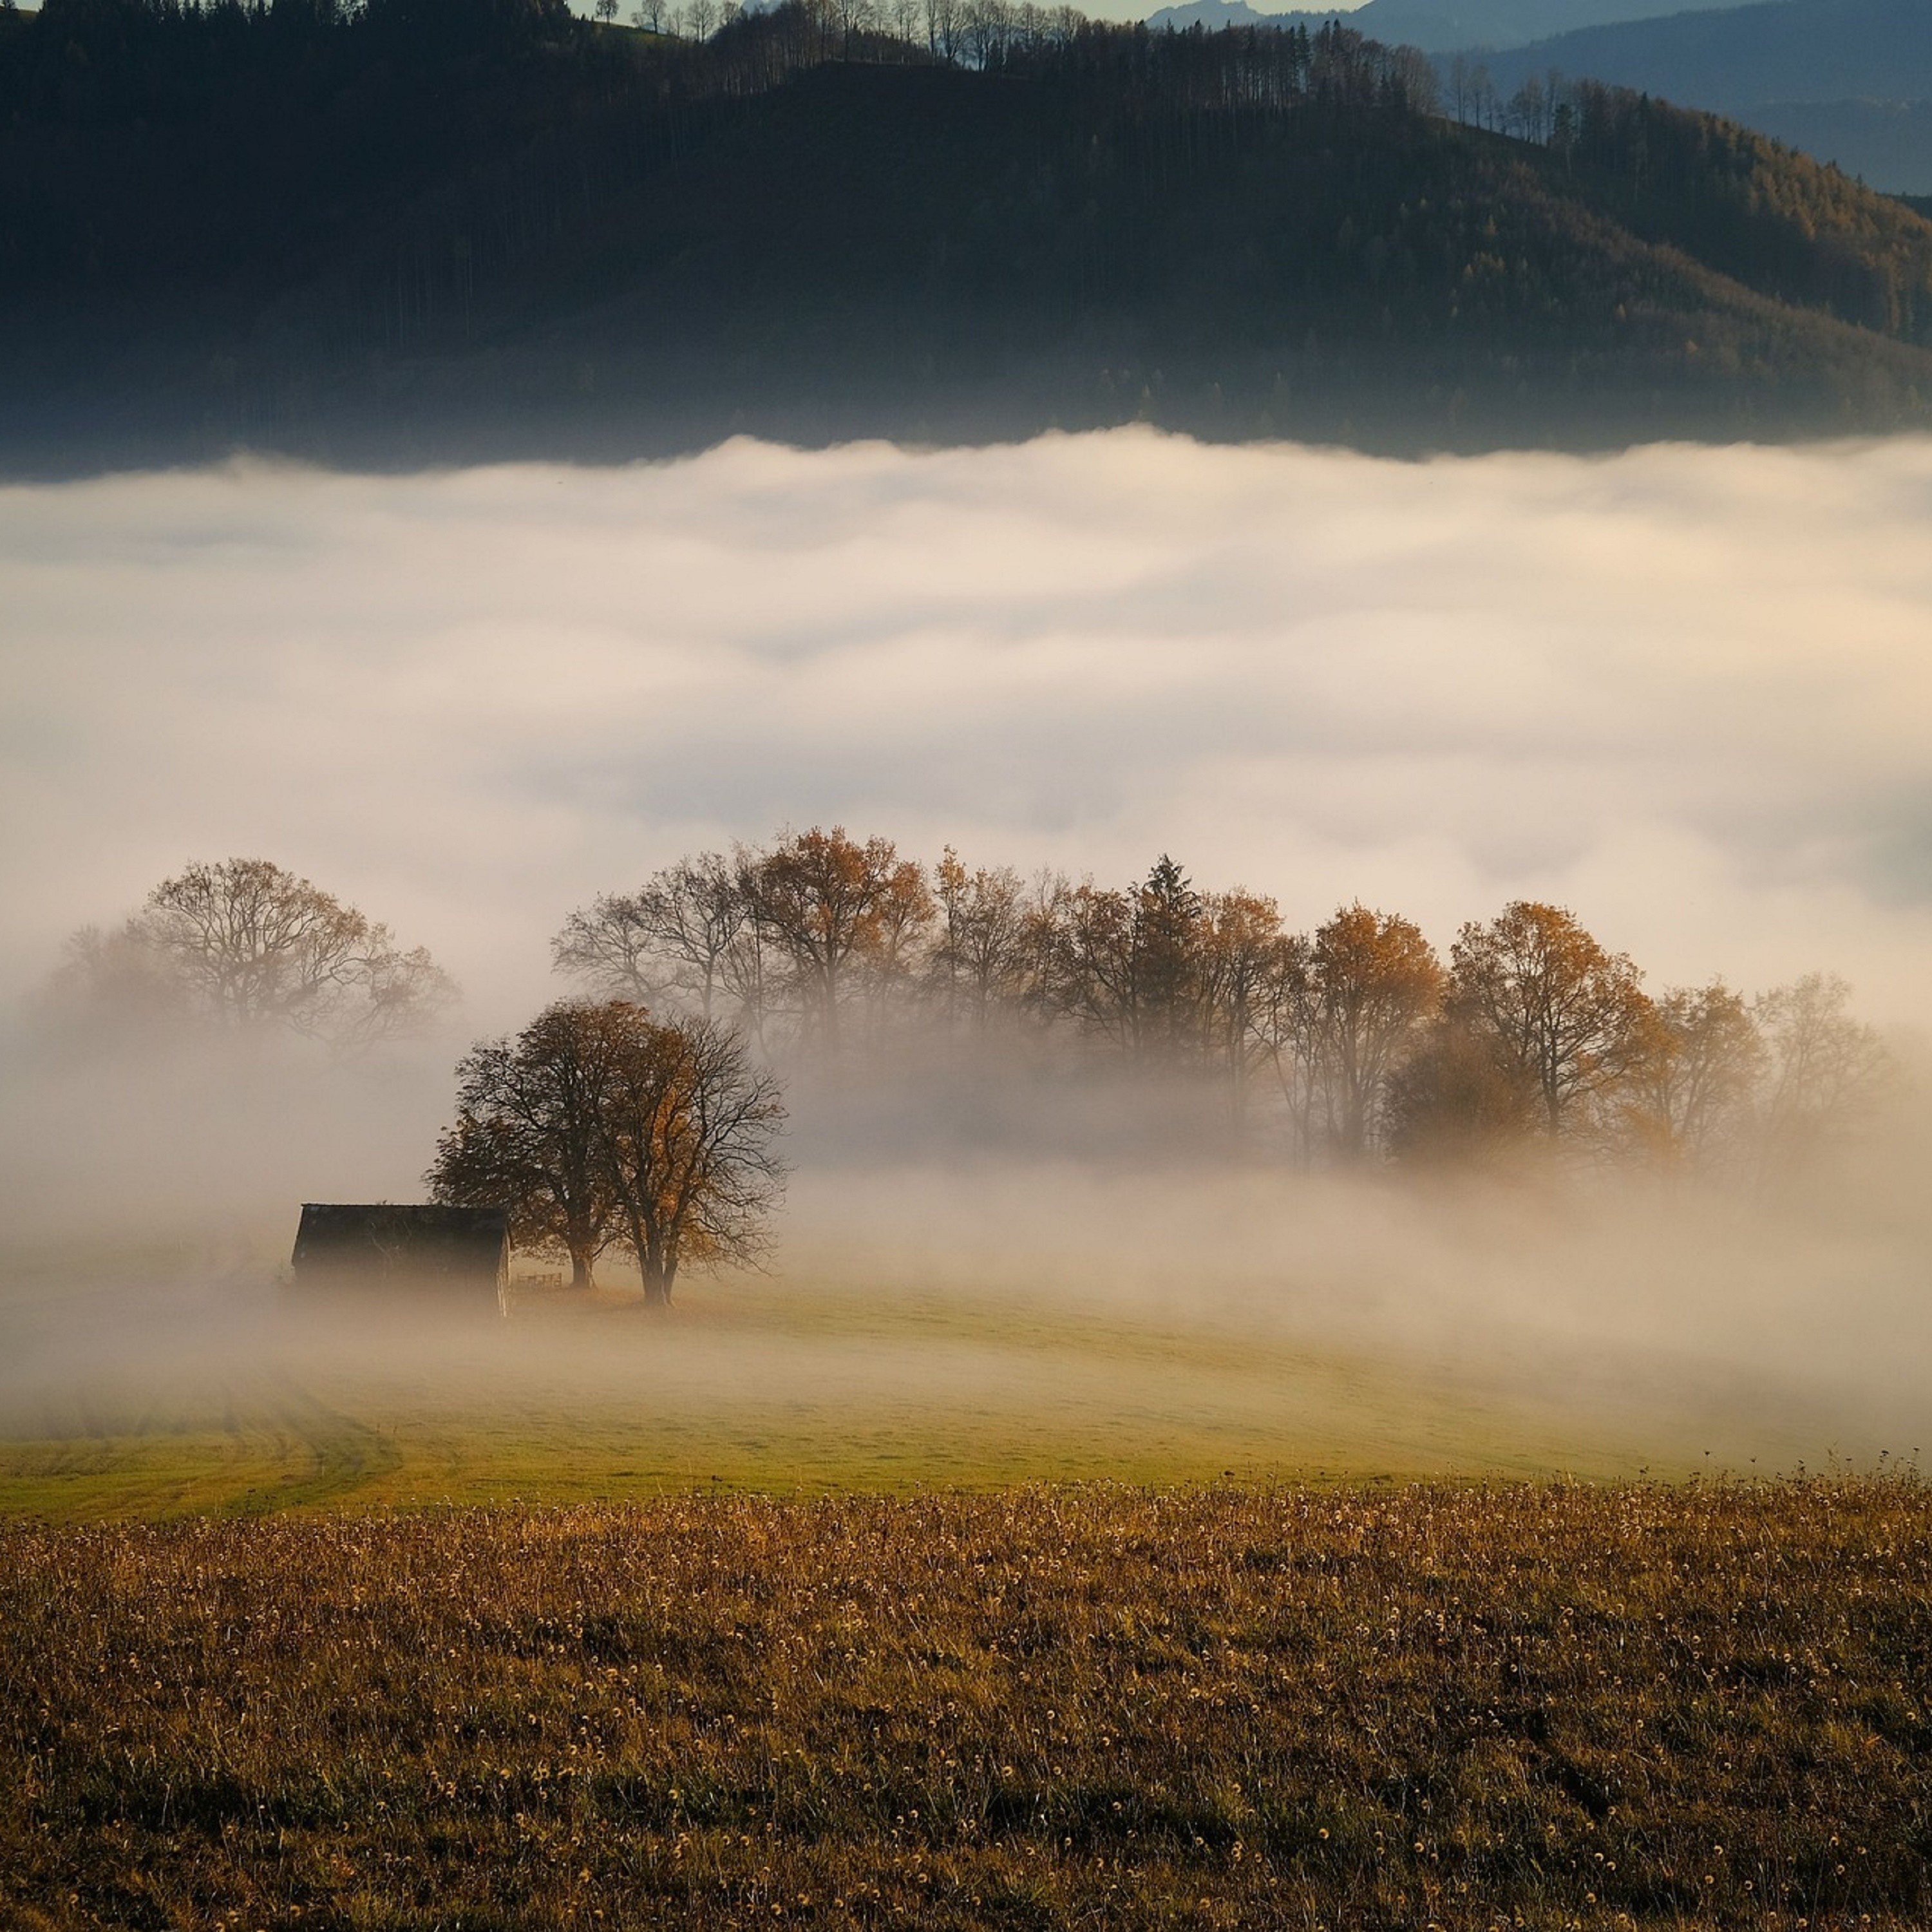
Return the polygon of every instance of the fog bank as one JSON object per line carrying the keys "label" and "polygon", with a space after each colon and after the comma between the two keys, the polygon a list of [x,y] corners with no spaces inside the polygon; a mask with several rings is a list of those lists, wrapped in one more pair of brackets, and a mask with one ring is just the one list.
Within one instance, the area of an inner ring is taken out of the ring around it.
{"label": "fog bank", "polygon": [[[520,1022],[554,992],[548,942],[569,911],[693,850],[819,822],[892,836],[908,854],[1134,879],[1167,850],[1207,889],[1246,884],[1306,926],[1353,898],[1414,917],[1438,945],[1516,896],[1561,902],[1661,986],[1724,976],[1749,991],[1822,967],[1852,980],[1864,1018],[1918,1022],[1932,955],[1932,442],[1789,450],[1650,448],[1597,460],[1519,455],[1407,466],[1300,448],[1217,449],[1133,430],[979,452],[790,451],[740,442],[689,462],[606,472],[526,467],[382,479],[257,466],[1,492],[0,930],[0,1250],[32,1256],[35,1332],[7,1399],[46,1389],[59,1365],[168,1330],[200,1360],[218,1331],[254,1349],[266,1264],[284,1255],[302,1198],[415,1198],[466,1040]],[[1921,1119],[1850,1188],[1780,1202],[1676,1198],[1648,1184],[1491,1177],[1468,1187],[1306,1178],[1132,1151],[1089,1160],[890,1113],[906,1095],[835,1106],[802,1086],[792,1211],[780,1228],[784,1278],[889,1295],[910,1285],[1054,1310],[1360,1346],[1560,1392],[1552,1366],[1635,1391],[1655,1374],[1736,1375],[1752,1404],[1802,1387],[1823,1419],[1786,1442],[1852,1426],[1909,1448],[1932,1388]],[[21,1004],[76,926],[117,920],[185,860],[250,853],[277,860],[430,948],[467,996],[440,1037],[343,1064],[298,1046],[213,1057],[175,1046],[134,1064],[49,1058]],[[201,1244],[188,1274],[236,1285],[180,1330],[182,1234]],[[170,1250],[151,1298],[142,1246]],[[71,1294],[45,1270],[68,1253]]]}
{"label": "fog bank", "polygon": [[1852,978],[1868,1018],[1910,1015],[1932,955],[1931,442],[1787,450],[1649,448],[1600,460],[1517,455],[1408,466],[1300,448],[1222,449],[1130,431],[932,454],[868,446],[812,454],[740,442],[691,461],[608,472],[528,467],[381,479],[253,466],[0,492],[0,604],[8,666],[0,787],[0,990],[28,986],[74,926],[118,916],[188,857],[261,852],[426,942],[469,989],[473,1026],[512,1022],[548,991],[545,942],[570,909],[695,847],[819,820],[890,834],[914,853],[1135,877],[1164,848],[1209,885],[1273,892],[1297,923],[1354,897],[1413,916],[1438,943],[1516,894],[1558,899],[1660,980],[1767,984],[1822,964]]}

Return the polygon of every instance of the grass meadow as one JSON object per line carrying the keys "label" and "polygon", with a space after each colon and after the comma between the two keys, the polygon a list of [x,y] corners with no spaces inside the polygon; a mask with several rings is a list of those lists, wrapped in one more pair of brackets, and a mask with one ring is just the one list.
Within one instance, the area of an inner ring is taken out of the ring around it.
{"label": "grass meadow", "polygon": [[307,1319],[255,1276],[146,1296],[165,1268],[122,1266],[85,1280],[16,1268],[5,1308],[13,1366],[0,1375],[0,1926],[352,1932],[608,1932],[620,1927],[1564,1928],[1922,1927],[1932,1916],[1932,1498],[1910,1460],[1795,1468],[1832,1419],[1676,1363],[1449,1366],[1189,1309],[812,1276],[695,1286],[668,1319],[526,1288],[509,1321],[410,1330]]}
{"label": "grass meadow", "polygon": [[510,1319],[416,1328],[307,1319],[256,1274],[182,1300],[170,1298],[172,1257],[140,1274],[105,1265],[90,1299],[67,1272],[16,1271],[4,1310],[16,1365],[0,1371],[0,1514],[52,1521],[643,1498],[712,1486],[780,1494],[993,1486],[1027,1481],[1399,1480],[1455,1474],[1494,1478],[1766,1472],[1912,1446],[1882,1435],[1868,1444],[1802,1390],[1672,1357],[1606,1360],[1586,1349],[1514,1362],[1495,1348],[1456,1364],[1320,1330],[1261,1322],[1228,1304],[1100,1304],[1010,1285],[964,1292],[957,1282],[853,1279],[832,1268],[692,1286],[666,1316],[645,1316],[621,1290],[584,1299],[524,1287]]}

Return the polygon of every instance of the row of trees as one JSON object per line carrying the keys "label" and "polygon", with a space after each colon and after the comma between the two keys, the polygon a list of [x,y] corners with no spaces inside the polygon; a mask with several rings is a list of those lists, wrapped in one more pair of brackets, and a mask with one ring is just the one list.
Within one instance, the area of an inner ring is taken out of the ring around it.
{"label": "row of trees", "polygon": [[1067,1044],[1218,1084],[1236,1124],[1278,1118],[1304,1162],[1464,1153],[1526,1137],[1690,1167],[1780,1167],[1855,1123],[1883,1090],[1890,1063],[1878,1036],[1850,1016],[1844,984],[1819,974],[1751,1000],[1720,982],[1651,995],[1629,958],[1608,951],[1564,908],[1526,901],[1460,929],[1444,962],[1411,920],[1354,904],[1306,934],[1288,931],[1274,900],[1245,890],[1204,892],[1166,855],[1135,887],[965,866],[950,848],[931,871],[880,837],[858,841],[837,827],[785,835],[771,845],[684,857],[628,893],[606,896],[569,917],[553,944],[556,968],[595,994],[671,1007],[741,1030],[764,1054],[831,1057],[881,1050],[932,1030],[970,1041]]}
{"label": "row of trees", "polygon": [[[1606,949],[1564,908],[1526,900],[1460,929],[1443,959],[1409,919],[1352,904],[1306,933],[1288,929],[1274,900],[1244,890],[1204,892],[1166,855],[1134,886],[966,866],[950,848],[930,869],[880,837],[857,840],[836,826],[685,859],[570,916],[553,942],[554,965],[583,992],[516,1040],[479,1048],[463,1066],[466,1114],[442,1184],[480,1198],[527,1197],[512,1095],[592,1064],[631,1110],[621,1132],[598,1105],[597,1195],[578,1170],[535,1218],[584,1268],[608,1216],[581,1220],[595,1197],[626,1228],[647,1282],[669,1281],[683,1243],[734,1254],[730,1223],[652,1206],[619,1177],[639,1172],[646,1096],[702,1149],[719,1123],[775,1120],[777,1094],[753,1065],[878,1060],[939,1038],[991,1065],[1002,1054],[1102,1062],[1213,1088],[1237,1130],[1280,1133],[1304,1163],[1466,1154],[1527,1139],[1699,1170],[1781,1174],[1864,1119],[1894,1076],[1879,1037],[1852,1016],[1844,982],[1819,974],[1750,999],[1721,982],[1650,993],[1631,960]],[[420,1028],[454,1000],[454,986],[423,949],[403,950],[384,926],[267,860],[194,863],[158,885],[121,927],[76,934],[46,996],[50,1012],[97,1040],[134,1025],[207,1028],[242,1036],[288,1029],[347,1051]]]}
{"label": "row of trees", "polygon": [[[777,8],[746,10],[736,0],[634,0],[628,22],[640,30],[700,44],[716,42],[716,63],[731,68],[759,43],[782,44],[799,65],[829,60],[922,58],[985,72],[1107,83],[1110,92],[1186,108],[1278,107],[1308,98],[1365,104],[1396,101],[1420,112],[1434,111],[1440,89],[1430,59],[1413,47],[1384,46],[1339,23],[1173,34],[1091,20],[1072,6],[1041,6],[1028,0],[786,0]],[[621,0],[596,0],[596,16],[608,23],[617,19]]]}
{"label": "row of trees", "polygon": [[1575,128],[1576,104],[1568,83],[1559,70],[1552,68],[1544,77],[1530,74],[1506,98],[1498,88],[1487,66],[1460,52],[1439,64],[1444,110],[1460,124],[1476,126],[1528,141],[1562,146]]}

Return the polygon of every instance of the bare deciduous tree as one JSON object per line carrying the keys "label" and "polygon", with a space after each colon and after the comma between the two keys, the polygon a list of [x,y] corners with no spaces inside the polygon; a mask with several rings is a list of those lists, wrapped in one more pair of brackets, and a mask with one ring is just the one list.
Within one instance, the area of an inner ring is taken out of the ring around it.
{"label": "bare deciduous tree", "polygon": [[938,932],[928,967],[929,980],[950,1019],[963,1013],[969,1016],[976,1031],[985,1032],[998,1011],[1017,1004],[1025,992],[1034,950],[1024,886],[1018,874],[1008,868],[968,872],[952,848],[948,846],[935,870],[934,895],[938,910]]}
{"label": "bare deciduous tree", "polygon": [[128,996],[241,1033],[284,1028],[348,1049],[417,1030],[454,998],[454,986],[423,949],[400,950],[388,927],[267,860],[239,858],[193,864],[154,888],[142,909],[110,938],[86,931],[70,941],[61,982],[68,995],[108,1006]]}
{"label": "bare deciduous tree", "polygon": [[1322,1060],[1322,1034],[1319,1011],[1310,962],[1310,943],[1304,935],[1285,936],[1258,987],[1249,1025],[1257,1064],[1271,1068],[1288,1120],[1292,1150],[1297,1159],[1306,1162],[1313,1154],[1315,1108]]}
{"label": "bare deciduous tree", "polygon": [[579,1002],[560,1002],[547,1009],[514,1038],[479,1042],[459,1064],[457,1120],[439,1138],[435,1160],[424,1178],[434,1200],[452,1205],[502,1206],[510,1212],[512,1238],[520,1247],[566,1258],[575,1288],[591,1287],[596,1257],[611,1238],[618,1205],[606,1174],[598,1122],[612,1075],[610,1042],[590,1018],[598,1009]]}
{"label": "bare deciduous tree", "polygon": [[1204,1046],[1210,1060],[1218,1058],[1227,1078],[1232,1114],[1238,1125],[1246,1119],[1251,1074],[1265,1057],[1262,1045],[1264,1018],[1269,1012],[1285,962],[1286,944],[1278,909],[1273,899],[1238,890],[1207,897],[1200,927],[1199,994],[1207,1019]]}
{"label": "bare deciduous tree", "polygon": [[1768,1064],[1760,1130],[1762,1168],[1767,1180],[1792,1172],[1853,1132],[1868,1119],[1897,1077],[1897,1067],[1876,1032],[1852,1018],[1849,1010],[1850,988],[1837,975],[1814,973],[1759,998],[1752,1012],[1764,1043]]}
{"label": "bare deciduous tree", "polygon": [[671,996],[709,1020],[719,998],[730,990],[730,955],[748,926],[748,906],[742,874],[744,860],[706,851],[681,860],[655,874],[634,894],[602,896],[588,910],[573,914],[551,945],[554,968],[605,996],[648,1003]]}

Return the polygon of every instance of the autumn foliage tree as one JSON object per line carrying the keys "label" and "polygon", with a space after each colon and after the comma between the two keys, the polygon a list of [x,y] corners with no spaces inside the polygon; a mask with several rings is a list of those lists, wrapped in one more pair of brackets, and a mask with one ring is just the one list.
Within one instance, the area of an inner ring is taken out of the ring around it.
{"label": "autumn foliage tree", "polygon": [[436,1158],[424,1180],[434,1200],[451,1205],[504,1206],[510,1211],[512,1239],[520,1250],[560,1255],[568,1263],[573,1287],[590,1287],[596,1258],[612,1238],[618,1204],[608,1178],[600,1132],[600,1114],[611,1081],[613,1040],[589,1003],[560,1002],[549,1006],[514,1037],[479,1042],[458,1064],[457,1119],[439,1138]]}
{"label": "autumn foliage tree", "polygon": [[784,838],[775,848],[745,865],[742,874],[749,917],[788,961],[803,1030],[835,1054],[839,1047],[845,994],[854,979],[869,968],[875,977],[890,982],[902,972],[911,944],[932,916],[932,903],[922,867],[899,856],[892,841],[875,836],[860,844],[836,825],[828,832],[817,827]]}
{"label": "autumn foliage tree", "polygon": [[1567,909],[1535,902],[1516,901],[1486,924],[1466,923],[1453,945],[1446,1004],[1452,1019],[1486,1050],[1502,1076],[1521,1094],[1551,1140],[1575,1126],[1590,1106],[1641,1066],[1653,1042],[1654,1012],[1641,987],[1642,975],[1627,956],[1608,953]]}
{"label": "autumn foliage tree", "polygon": [[1720,982],[1647,994],[1635,963],[1604,946],[1565,908],[1523,899],[1459,931],[1446,966],[1412,920],[1358,903],[1341,907],[1310,932],[1291,931],[1274,899],[1240,887],[1204,890],[1170,854],[1128,885],[969,865],[949,845],[930,873],[884,838],[857,840],[836,826],[675,862],[632,894],[604,897],[569,920],[555,944],[556,964],[594,992],[663,1001],[700,1021],[722,1017],[775,1057],[882,1054],[913,1035],[950,1040],[969,1064],[997,1049],[1154,1076],[1170,1099],[1190,1082],[1220,1095],[1227,1132],[1273,1141],[1300,1164],[1490,1156],[1526,1142],[1666,1171],[1748,1176],[1842,1145],[1883,1090],[1890,1060],[1876,1038],[1849,1018],[1843,986],[1818,975],[1750,1000]]}
{"label": "autumn foliage tree", "polygon": [[426,1183],[437,1202],[507,1208],[518,1245],[568,1258],[574,1286],[590,1287],[596,1256],[614,1240],[631,1251],[650,1304],[668,1304],[680,1268],[754,1262],[763,1250],[784,1173],[775,1145],[785,1113],[776,1079],[753,1066],[738,1036],[703,1018],[658,1022],[634,1001],[556,1002],[514,1038],[482,1042],[459,1064],[457,1119],[441,1137]]}
{"label": "autumn foliage tree", "polygon": [[752,1263],[762,1254],[783,1174],[774,1139],[785,1115],[776,1081],[750,1066],[738,1040],[713,1022],[654,1024],[640,1010],[613,1002],[596,1012],[596,1022],[614,1046],[596,1126],[603,1168],[624,1238],[638,1264],[647,1304],[668,1304],[680,1268]]}
{"label": "autumn foliage tree", "polygon": [[1746,999],[1718,980],[1699,988],[1673,988],[1654,1003],[1648,1049],[1635,1068],[1628,1118],[1642,1148],[1660,1166],[1670,1169],[1706,1170],[1738,1154],[1749,1133],[1756,1096],[1769,1058],[1763,1038]]}
{"label": "autumn foliage tree", "polygon": [[1202,958],[1199,975],[1205,1031],[1204,1043],[1208,1064],[1218,1066],[1227,1083],[1233,1119],[1240,1124],[1249,1117],[1251,1078],[1268,1058],[1270,1017],[1284,975],[1292,970],[1292,942],[1284,934],[1280,913],[1274,900],[1238,888],[1207,897],[1200,934]]}
{"label": "autumn foliage tree", "polygon": [[1329,1094],[1331,1142],[1342,1160],[1358,1162],[1369,1153],[1376,1138],[1390,1080],[1408,1057],[1424,1024],[1435,1015],[1442,997],[1444,975],[1435,952],[1413,922],[1356,904],[1340,909],[1315,933],[1307,958]]}

